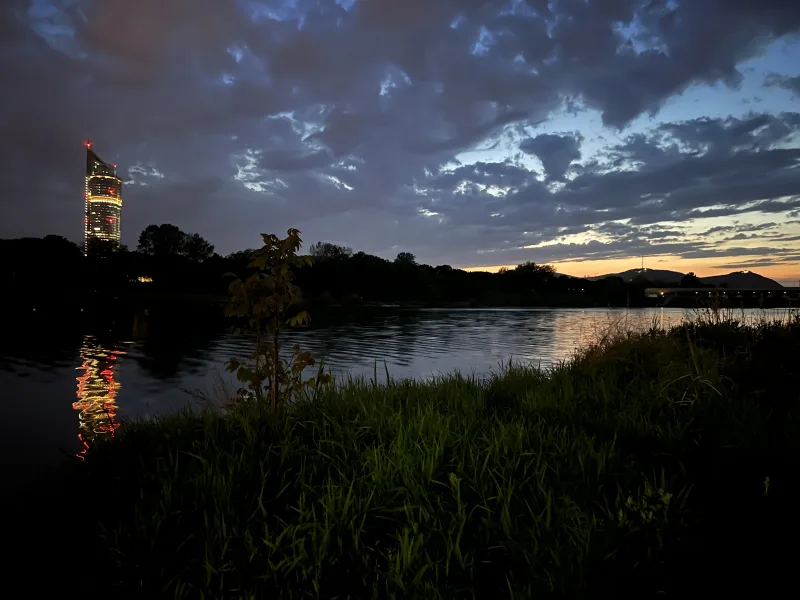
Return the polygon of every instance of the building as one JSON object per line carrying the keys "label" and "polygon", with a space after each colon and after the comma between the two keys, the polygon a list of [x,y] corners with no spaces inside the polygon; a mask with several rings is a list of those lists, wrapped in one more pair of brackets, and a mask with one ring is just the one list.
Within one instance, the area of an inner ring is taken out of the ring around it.
{"label": "building", "polygon": [[121,238],[122,184],[122,180],[116,175],[116,165],[104,162],[94,151],[92,141],[88,139],[85,143],[87,154],[85,188],[85,251],[87,250],[91,239],[97,239],[119,243]]}

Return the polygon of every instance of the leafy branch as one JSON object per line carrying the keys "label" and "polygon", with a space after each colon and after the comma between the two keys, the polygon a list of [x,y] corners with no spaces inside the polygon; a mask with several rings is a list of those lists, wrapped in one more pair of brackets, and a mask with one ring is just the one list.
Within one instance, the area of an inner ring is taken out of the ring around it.
{"label": "leafy branch", "polygon": [[282,239],[273,234],[262,234],[263,247],[253,252],[249,268],[259,269],[245,280],[231,274],[234,278],[229,287],[231,299],[226,311],[227,316],[246,319],[249,328],[256,333],[256,346],[248,361],[232,357],[226,365],[227,371],[236,373],[237,379],[248,386],[239,390],[239,399],[254,399],[260,402],[266,400],[273,408],[283,401],[290,401],[305,389],[326,385],[330,382],[330,376],[319,372],[316,377],[303,381],[302,374],[306,367],[313,366],[315,361],[311,353],[301,351],[299,345],[294,345],[290,361],[281,357],[280,332],[286,327],[301,327],[310,323],[310,315],[304,310],[288,317],[287,312],[302,299],[301,289],[294,283],[294,269],[312,265],[311,257],[297,255],[302,243],[298,229],[289,229],[286,238]]}

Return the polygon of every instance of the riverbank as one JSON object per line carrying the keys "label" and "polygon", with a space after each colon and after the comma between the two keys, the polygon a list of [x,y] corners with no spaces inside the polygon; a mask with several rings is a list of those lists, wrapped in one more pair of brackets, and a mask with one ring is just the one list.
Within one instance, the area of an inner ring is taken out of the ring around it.
{"label": "riverbank", "polygon": [[[89,597],[308,597],[612,597],[616,594],[644,598],[664,591],[670,597],[720,595],[755,585],[762,596],[781,586],[793,572],[800,486],[800,321],[744,326],[733,321],[697,323],[671,330],[611,337],[550,373],[515,365],[484,381],[456,375],[429,382],[399,381],[356,381],[277,414],[254,407],[231,414],[175,415],[155,421],[122,425],[115,440],[97,446],[82,464],[70,464],[8,519],[21,526],[20,543],[35,550],[28,562],[33,572],[63,570],[69,579],[51,577],[61,589],[80,589]],[[25,575],[29,587],[45,585]]]}
{"label": "riverbank", "polygon": [[[224,310],[229,300],[228,295],[178,292],[140,286],[136,289],[119,292],[93,292],[60,294],[54,297],[18,298],[0,298],[0,309],[15,316],[14,325],[26,328],[38,323],[48,327],[63,328],[82,322],[98,322],[104,326],[109,322],[127,323],[131,315],[139,313],[170,320],[188,315],[224,325],[230,325],[224,318]],[[344,319],[349,320],[386,311],[432,309],[443,310],[532,309],[562,308],[571,309],[626,308],[631,309],[658,308],[664,301],[651,298],[642,298],[633,304],[614,302],[603,304],[585,296],[575,295],[569,297],[549,297],[526,303],[513,298],[495,298],[457,302],[367,301],[355,297],[335,298],[305,298],[295,309],[308,311],[314,316],[310,327],[325,326]],[[763,302],[757,298],[728,298],[718,309],[726,311],[748,309],[792,309],[792,301],[776,297]],[[708,300],[679,298],[671,301],[668,308],[711,310]]]}

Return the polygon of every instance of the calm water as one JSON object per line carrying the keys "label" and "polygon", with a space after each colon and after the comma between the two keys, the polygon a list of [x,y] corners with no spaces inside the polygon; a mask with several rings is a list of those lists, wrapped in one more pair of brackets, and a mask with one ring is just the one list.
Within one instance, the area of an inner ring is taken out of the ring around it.
{"label": "calm water", "polygon": [[[209,333],[150,331],[139,322],[129,338],[77,334],[63,341],[37,335],[5,340],[0,349],[1,444],[5,460],[18,466],[51,461],[62,453],[79,454],[86,439],[109,434],[120,417],[148,416],[169,411],[193,402],[186,390],[211,390],[216,375],[232,381],[223,363],[232,356],[245,356],[251,349],[251,339],[221,331]],[[623,320],[635,327],[676,324],[691,313],[678,309],[635,310],[502,309],[494,310],[429,310],[389,312],[353,322],[292,334],[290,342],[297,341],[339,375],[346,374],[372,376],[375,360],[382,374],[384,360],[391,376],[420,378],[459,370],[466,373],[486,373],[511,358],[547,366],[566,358],[612,323]]]}

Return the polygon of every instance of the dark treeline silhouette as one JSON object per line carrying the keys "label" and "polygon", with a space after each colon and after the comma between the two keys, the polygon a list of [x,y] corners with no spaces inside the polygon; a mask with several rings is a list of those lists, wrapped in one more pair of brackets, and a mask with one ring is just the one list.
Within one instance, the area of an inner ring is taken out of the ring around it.
{"label": "dark treeline silhouette", "polygon": [[679,284],[678,287],[685,288],[714,288],[714,285],[704,283],[700,278],[696,276],[694,272],[690,272],[684,275]]}
{"label": "dark treeline silhouette", "polygon": [[[298,272],[297,277],[307,299],[323,303],[341,304],[392,303],[429,306],[522,307],[557,306],[568,307],[651,306],[654,302],[643,295],[645,288],[664,284],[643,279],[626,282],[621,277],[608,277],[597,281],[561,275],[551,266],[527,262],[510,269],[502,269],[496,273],[466,271],[446,265],[433,266],[418,263],[414,255],[407,252],[400,252],[393,261],[328,242],[317,242],[308,248],[314,262],[313,267]],[[234,272],[241,276],[245,274],[249,253],[245,251],[227,257]]]}
{"label": "dark treeline silhouette", "polygon": [[[432,266],[418,263],[412,253],[404,252],[389,260],[328,242],[318,242],[308,247],[314,266],[299,271],[298,280],[307,301],[318,304],[342,305],[391,304],[430,306],[566,306],[570,307],[643,306],[653,303],[644,296],[644,288],[663,284],[642,279],[627,282],[617,276],[595,281],[557,274],[553,267],[528,262],[496,273],[469,272],[446,265]],[[136,249],[96,241],[90,244],[86,257],[78,245],[60,236],[0,240],[0,274],[5,284],[1,302],[69,303],[70,299],[88,294],[139,295],[167,294],[186,305],[201,297],[218,299],[226,295],[229,281],[225,273],[247,276],[251,250],[245,250],[222,256],[214,252],[214,246],[197,234],[185,233],[173,224],[150,225],[140,235]],[[681,285],[699,287],[697,278],[690,274]]]}
{"label": "dark treeline silhouette", "polygon": [[61,293],[95,291],[122,291],[150,280],[157,281],[159,289],[180,290],[217,293],[226,289],[220,275],[229,262],[214,253],[214,247],[197,234],[186,234],[173,225],[148,226],[140,235],[138,247],[131,251],[125,246],[99,240],[90,240],[85,257],[78,245],[60,236],[50,235],[43,238],[0,239],[0,273],[6,283],[4,287],[10,294],[23,295],[48,290]]}

